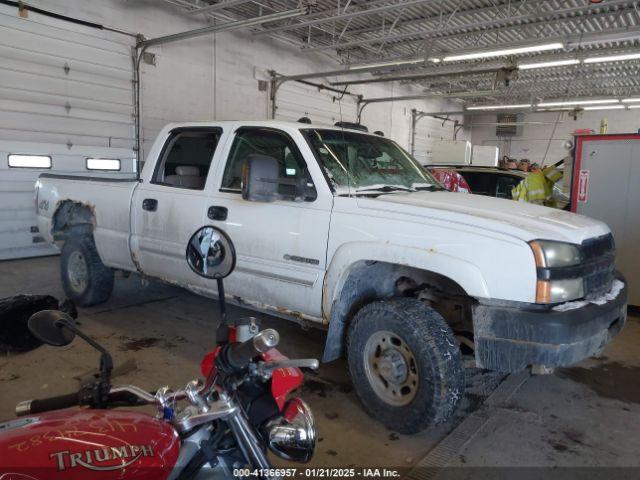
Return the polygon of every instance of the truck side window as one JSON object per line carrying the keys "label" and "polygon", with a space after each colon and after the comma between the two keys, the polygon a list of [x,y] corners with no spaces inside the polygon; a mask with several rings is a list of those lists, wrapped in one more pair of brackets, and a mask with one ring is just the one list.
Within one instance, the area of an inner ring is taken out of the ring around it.
{"label": "truck side window", "polygon": [[175,187],[202,190],[204,187],[209,169],[222,132],[220,128],[196,129],[177,129],[171,133],[164,147],[154,173],[152,183]]}
{"label": "truck side window", "polygon": [[[301,153],[291,138],[282,132],[267,129],[253,128],[246,127],[239,130],[236,135],[229,154],[222,181],[221,189],[229,191],[241,191],[242,169],[248,154],[262,154],[276,158],[280,165],[280,177],[290,179],[305,178],[309,187],[314,187]],[[280,193],[284,196],[295,196],[295,185],[279,185]]]}

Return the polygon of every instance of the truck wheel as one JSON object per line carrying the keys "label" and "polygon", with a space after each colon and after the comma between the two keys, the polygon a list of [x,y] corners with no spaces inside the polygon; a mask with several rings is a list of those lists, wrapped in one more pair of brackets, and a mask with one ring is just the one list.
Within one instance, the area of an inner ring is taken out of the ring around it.
{"label": "truck wheel", "polygon": [[358,311],[350,325],[347,340],[349,370],[357,393],[368,413],[390,429],[406,434],[416,433],[431,425],[442,423],[451,417],[463,395],[465,381],[463,364],[460,351],[450,328],[439,314],[419,300],[411,298],[399,298],[368,304]]}
{"label": "truck wheel", "polygon": [[92,235],[71,235],[64,243],[61,254],[61,277],[63,288],[68,298],[78,305],[83,306],[89,306],[99,304],[108,300],[112,292],[114,283],[114,271],[104,265],[99,257]]}

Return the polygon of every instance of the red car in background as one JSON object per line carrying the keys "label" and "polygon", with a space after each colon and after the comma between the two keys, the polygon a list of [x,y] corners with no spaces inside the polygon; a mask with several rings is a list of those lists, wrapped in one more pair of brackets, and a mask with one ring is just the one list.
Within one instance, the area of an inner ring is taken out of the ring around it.
{"label": "red car in background", "polygon": [[454,170],[449,168],[429,167],[425,167],[446,189],[452,192],[472,193],[468,183],[462,175]]}

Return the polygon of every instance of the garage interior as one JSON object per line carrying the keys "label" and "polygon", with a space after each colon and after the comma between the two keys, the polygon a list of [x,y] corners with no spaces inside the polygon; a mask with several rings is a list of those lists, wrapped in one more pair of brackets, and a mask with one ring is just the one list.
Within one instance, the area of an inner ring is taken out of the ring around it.
{"label": "garage interior", "polygon": [[[515,186],[536,168],[555,165],[563,174],[556,187],[566,200],[567,215],[582,214],[609,225],[615,239],[616,265],[628,282],[628,315],[623,330],[595,356],[558,368],[502,372],[477,367],[472,351],[463,351],[465,393],[451,419],[415,434],[400,434],[366,413],[354,388],[346,358],[322,364],[317,371],[305,370],[305,382],[297,392],[312,408],[318,433],[316,452],[306,467],[387,468],[407,478],[504,478],[521,475],[567,478],[633,478],[638,475],[640,443],[640,360],[635,350],[640,337],[640,263],[635,248],[640,240],[639,196],[640,166],[640,2],[633,0],[193,0],[0,0],[0,300],[0,352],[0,421],[12,420],[18,402],[72,392],[97,364],[97,352],[78,339],[61,349],[45,345],[25,349],[13,332],[12,300],[21,295],[49,295],[63,301],[67,296],[60,275],[60,238],[55,245],[37,223],[42,204],[34,203],[35,184],[51,173],[91,186],[87,177],[136,184],[145,163],[156,160],[167,124],[228,121],[310,123],[304,127],[362,126],[396,143],[429,171],[504,173],[516,169]],[[168,384],[175,388],[200,375],[200,359],[215,346],[216,330],[221,321],[217,300],[181,287],[178,280],[116,270],[114,290],[107,302],[77,309],[77,326],[111,352],[115,360],[114,383],[137,385],[150,392]],[[291,358],[323,358],[329,320],[319,327],[301,314],[293,323],[277,313],[245,308],[230,302],[228,318],[259,317],[262,328],[274,328],[280,333],[279,351]],[[499,192],[479,192],[469,178],[470,195],[501,196]],[[270,454],[274,466],[295,465]],[[241,254],[236,269],[247,274]],[[96,205],[107,203],[96,188]],[[494,251],[497,272],[502,251]]]}

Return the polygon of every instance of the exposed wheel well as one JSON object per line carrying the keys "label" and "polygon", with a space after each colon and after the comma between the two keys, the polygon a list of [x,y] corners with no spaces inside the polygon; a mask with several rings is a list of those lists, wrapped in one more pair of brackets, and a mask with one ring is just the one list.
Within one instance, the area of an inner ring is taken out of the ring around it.
{"label": "exposed wheel well", "polygon": [[334,360],[343,354],[346,328],[357,311],[365,305],[376,300],[398,296],[419,298],[431,306],[441,314],[454,331],[472,331],[471,307],[474,301],[459,284],[450,278],[435,272],[398,264],[384,262],[363,260],[356,263],[352,266],[347,277],[342,285],[340,293],[332,305],[328,335],[323,360],[328,361]]}
{"label": "exposed wheel well", "polygon": [[92,233],[95,226],[95,214],[92,206],[70,200],[61,202],[53,216],[52,221],[52,234],[55,241],[64,241],[72,233]]}

